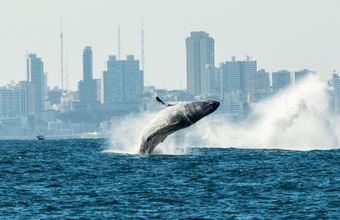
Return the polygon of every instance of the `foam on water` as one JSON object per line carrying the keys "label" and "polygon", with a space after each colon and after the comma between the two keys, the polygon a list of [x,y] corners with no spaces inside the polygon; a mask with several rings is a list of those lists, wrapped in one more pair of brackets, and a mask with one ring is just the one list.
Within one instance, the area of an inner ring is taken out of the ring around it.
{"label": "foam on water", "polygon": [[[252,106],[252,112],[247,119],[237,123],[233,123],[222,117],[212,114],[201,120],[189,128],[179,131],[169,137],[155,149],[154,154],[186,154],[190,152],[190,149],[201,147],[228,148],[232,147],[239,148],[261,148],[276,149],[299,150],[330,149],[339,148],[340,120],[339,116],[333,115],[330,111],[330,90],[324,83],[320,81],[318,76],[310,75],[294,87],[281,92],[271,98],[256,104]],[[162,120],[162,115],[164,112],[160,114],[152,113],[144,113],[140,115],[131,115],[113,128],[111,139],[111,146],[108,152],[138,154],[141,138],[144,130],[152,120]]]}

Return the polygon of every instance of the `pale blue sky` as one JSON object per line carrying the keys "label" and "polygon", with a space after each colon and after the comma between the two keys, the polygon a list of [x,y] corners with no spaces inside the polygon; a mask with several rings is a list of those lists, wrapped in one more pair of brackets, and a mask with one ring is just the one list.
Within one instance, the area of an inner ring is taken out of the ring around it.
{"label": "pale blue sky", "polygon": [[43,58],[45,69],[49,74],[49,84],[53,87],[58,84],[60,61],[60,21],[63,16],[64,48],[68,53],[70,89],[76,90],[78,81],[82,79],[82,51],[85,46],[92,46],[94,62],[94,78],[100,78],[100,72],[104,70],[104,64],[109,55],[117,55],[117,28],[119,23],[121,27],[122,56],[133,54],[138,60],[141,56],[141,21],[144,16],[146,67],[149,85],[155,85],[159,88],[179,89],[181,81],[186,88],[186,67],[185,38],[189,36],[191,31],[207,31],[215,40],[215,64],[229,60],[234,54],[237,60],[243,60],[244,55],[251,55],[258,63],[258,69],[263,68],[270,72],[286,69],[290,71],[296,71],[306,68],[316,71],[324,81],[329,79],[334,69],[340,71],[340,1],[303,0],[295,1],[286,0],[236,1],[165,0],[83,1],[74,0],[64,1],[43,0],[17,1],[0,0],[0,86],[7,84],[12,80],[25,80],[25,56],[26,50]]}

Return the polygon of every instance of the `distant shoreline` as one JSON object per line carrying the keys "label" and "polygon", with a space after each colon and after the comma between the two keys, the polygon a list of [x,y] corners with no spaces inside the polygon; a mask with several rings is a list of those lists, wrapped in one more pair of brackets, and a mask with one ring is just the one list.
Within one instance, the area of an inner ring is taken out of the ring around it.
{"label": "distant shoreline", "polygon": [[[98,139],[105,138],[100,134],[96,135],[82,134],[78,134],[76,135],[46,135],[43,137],[47,140],[62,139]],[[34,136],[0,136],[0,140],[36,140],[36,137]]]}

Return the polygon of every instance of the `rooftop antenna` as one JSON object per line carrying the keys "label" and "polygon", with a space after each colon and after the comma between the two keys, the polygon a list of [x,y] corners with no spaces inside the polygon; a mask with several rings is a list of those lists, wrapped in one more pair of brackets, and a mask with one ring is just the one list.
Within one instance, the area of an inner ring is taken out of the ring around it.
{"label": "rooftop antenna", "polygon": [[61,69],[59,70],[61,70],[60,74],[61,72],[60,78],[61,76],[61,87],[63,93],[64,90],[64,78],[63,73],[64,75],[63,71],[64,73],[63,58],[63,38],[62,23],[62,17],[61,20],[61,30],[60,34],[61,46]]}
{"label": "rooftop antenna", "polygon": [[65,87],[68,92],[69,88],[68,75],[68,52],[67,50],[66,59],[66,65],[65,80]]}
{"label": "rooftop antenna", "polygon": [[145,65],[145,58],[144,43],[144,36],[143,21],[143,16],[142,18],[142,33],[141,31],[142,37],[142,58],[141,56],[142,64],[142,69],[144,77],[144,80],[145,86],[148,86],[148,82],[147,77]]}
{"label": "rooftop antenna", "polygon": [[118,25],[118,60],[122,59],[121,58],[121,51],[120,36],[120,25]]}

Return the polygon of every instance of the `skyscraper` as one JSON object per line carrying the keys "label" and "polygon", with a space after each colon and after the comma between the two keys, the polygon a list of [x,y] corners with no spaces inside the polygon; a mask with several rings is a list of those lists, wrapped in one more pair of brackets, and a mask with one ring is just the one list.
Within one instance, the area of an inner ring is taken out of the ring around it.
{"label": "skyscraper", "polygon": [[60,100],[63,93],[62,89],[58,89],[58,87],[55,87],[55,88],[49,91],[48,90],[48,95],[50,103],[50,105],[55,105],[60,104]]}
{"label": "skyscraper", "polygon": [[43,75],[43,84],[44,94],[44,98],[47,98],[48,96],[48,92],[50,88],[49,87],[47,83],[48,81],[49,76],[48,78],[48,74],[46,71]]}
{"label": "skyscraper", "polygon": [[206,65],[210,64],[214,66],[214,39],[210,37],[208,33],[202,32],[191,32],[190,37],[186,38],[186,45],[187,67],[187,87],[188,93],[194,95],[198,95],[206,91],[207,91],[206,82]]}
{"label": "skyscraper", "polygon": [[26,104],[25,104],[27,108],[27,113],[31,115],[33,115],[35,111],[35,86],[32,82],[24,81],[19,81],[18,86],[19,88],[27,90],[26,91]]}
{"label": "skyscraper", "polygon": [[289,87],[291,84],[291,74],[289,71],[285,70],[280,70],[282,71],[274,72],[272,74],[272,82],[273,92],[275,93],[279,91]]}
{"label": "skyscraper", "polygon": [[132,102],[136,103],[142,98],[143,92],[143,72],[139,70],[139,60],[135,60],[133,55],[128,55],[126,60],[117,60],[115,56],[109,56],[109,60],[107,60],[106,67],[106,71],[103,71],[101,81],[102,84],[101,89],[101,102],[103,103]]}
{"label": "skyscraper", "polygon": [[340,112],[340,80],[339,75],[334,72],[332,75],[331,84],[331,86],[335,89],[332,91],[332,95],[333,95],[331,104],[333,108],[334,111],[338,113]]}
{"label": "skyscraper", "polygon": [[84,82],[88,82],[93,80],[93,57],[92,50],[90,46],[86,46],[84,50],[83,51],[83,80]]}
{"label": "skyscraper", "polygon": [[270,83],[269,74],[267,71],[266,73],[264,69],[258,70],[260,71],[250,73],[250,93],[252,94],[260,92],[269,92],[270,90]]}
{"label": "skyscraper", "polygon": [[97,88],[97,83],[93,78],[93,61],[92,50],[90,46],[86,46],[84,50],[83,51],[83,80],[78,83],[79,98],[81,102],[88,102],[86,103],[95,102],[97,99],[97,93],[96,86]]}
{"label": "skyscraper", "polygon": [[238,91],[242,90],[241,85],[241,81],[244,86],[243,75],[243,64],[241,61],[237,61],[235,60],[235,56],[233,56],[232,59],[232,61],[227,61],[226,64],[225,68],[226,80],[226,89],[224,92],[230,93],[233,91]]}
{"label": "skyscraper", "polygon": [[97,84],[96,88],[97,94],[97,101],[101,102],[101,79],[93,79],[95,80]]}
{"label": "skyscraper", "polygon": [[220,74],[220,69],[210,64],[207,64],[206,67],[206,81],[207,85],[206,85],[208,93],[209,92],[215,92],[220,93],[221,89]]}
{"label": "skyscraper", "polygon": [[35,111],[40,111],[44,110],[44,74],[44,66],[42,60],[42,59],[37,57],[36,54],[27,54],[26,61],[27,69],[26,67],[27,81],[32,83],[34,86],[34,95]]}
{"label": "skyscraper", "polygon": [[0,87],[0,118],[12,118],[17,117],[17,118],[25,116],[28,114],[27,103],[27,90],[22,88],[16,87],[6,86],[8,87]]}
{"label": "skyscraper", "polygon": [[257,69],[257,65],[256,61],[252,61],[250,56],[246,56],[244,61],[243,62],[243,77],[241,77],[241,90],[246,93],[250,92],[250,74],[252,73],[256,73]]}
{"label": "skyscraper", "polygon": [[246,57],[245,61],[237,61],[235,60],[235,56],[232,56],[232,60],[230,61],[226,61],[225,64],[220,64],[221,73],[222,92],[222,94],[225,93],[240,91],[246,94],[250,92],[250,74],[256,72],[257,68],[257,64],[256,61],[251,61],[249,56],[246,56]]}
{"label": "skyscraper", "polygon": [[307,70],[309,69],[305,69],[303,70],[294,72],[295,82],[296,83],[297,83],[302,79],[306,77],[307,75],[311,74],[315,74],[315,71]]}
{"label": "skyscraper", "polygon": [[264,69],[258,70],[260,71],[250,73],[250,100],[253,102],[257,102],[269,96],[271,91],[270,88],[270,81],[269,74],[267,71],[266,73]]}

